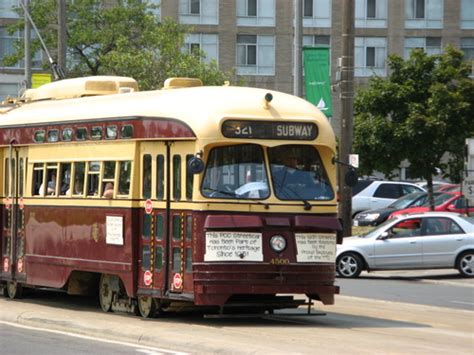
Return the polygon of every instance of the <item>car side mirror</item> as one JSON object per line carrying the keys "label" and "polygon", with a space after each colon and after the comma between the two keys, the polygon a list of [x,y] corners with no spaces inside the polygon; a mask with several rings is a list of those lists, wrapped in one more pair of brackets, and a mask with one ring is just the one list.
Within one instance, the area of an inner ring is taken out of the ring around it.
{"label": "car side mirror", "polygon": [[454,204],[450,204],[449,206],[448,204],[447,210],[450,211],[456,211],[458,210]]}
{"label": "car side mirror", "polygon": [[388,239],[391,235],[391,233],[387,231],[383,232],[378,238],[380,240],[384,240]]}

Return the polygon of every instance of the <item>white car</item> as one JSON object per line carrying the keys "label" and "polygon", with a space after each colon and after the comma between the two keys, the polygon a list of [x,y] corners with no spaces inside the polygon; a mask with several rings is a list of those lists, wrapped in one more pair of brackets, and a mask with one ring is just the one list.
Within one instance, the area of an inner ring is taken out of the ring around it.
{"label": "white car", "polygon": [[425,191],[424,189],[415,184],[406,182],[396,181],[361,180],[359,180],[355,187],[352,190],[353,197],[352,198],[352,217],[355,217],[356,214],[367,210],[382,208],[386,207],[399,198],[407,194],[415,192]]}
{"label": "white car", "polygon": [[455,213],[445,212],[427,212],[414,214],[400,215],[386,221],[366,234],[345,238],[342,245],[337,245],[336,264],[336,270],[339,276],[349,278],[359,276],[362,270],[372,271],[378,270],[421,269],[448,268],[456,268],[464,277],[474,277],[474,218]]}

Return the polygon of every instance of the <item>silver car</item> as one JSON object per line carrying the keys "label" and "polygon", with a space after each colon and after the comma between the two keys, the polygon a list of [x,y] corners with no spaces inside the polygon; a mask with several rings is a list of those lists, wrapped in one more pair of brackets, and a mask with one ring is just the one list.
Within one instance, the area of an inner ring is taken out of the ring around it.
{"label": "silver car", "polygon": [[465,277],[474,277],[474,218],[464,216],[459,214],[446,212],[428,212],[422,213],[398,216],[388,220],[366,234],[345,238],[342,245],[337,245],[336,268],[339,277],[358,277],[362,270],[372,271],[377,270],[416,269],[455,268]]}

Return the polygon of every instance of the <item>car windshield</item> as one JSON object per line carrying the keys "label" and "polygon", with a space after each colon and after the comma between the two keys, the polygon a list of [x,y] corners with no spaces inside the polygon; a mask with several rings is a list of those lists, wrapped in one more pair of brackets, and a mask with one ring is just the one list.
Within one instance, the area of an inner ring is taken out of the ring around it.
{"label": "car windshield", "polygon": [[401,197],[388,206],[390,208],[398,209],[402,209],[406,208],[410,206],[422,196],[426,194],[427,193],[422,193],[416,192],[418,193],[412,193]]}
{"label": "car windshield", "polygon": [[334,197],[334,193],[318,153],[314,147],[306,145],[283,145],[268,149],[271,175],[272,175],[273,187],[276,197],[282,200],[332,200]]}
{"label": "car windshield", "polygon": [[269,190],[267,174],[265,168],[262,147],[252,144],[246,144],[244,145],[237,145],[213,148],[210,152],[201,189],[203,196],[215,198],[238,199],[261,199],[269,197]]}
{"label": "car windshield", "polygon": [[[434,206],[438,206],[442,204],[453,197],[455,195],[450,194],[442,193],[441,194],[434,196]],[[429,207],[430,205],[430,203],[428,199],[423,205],[425,207]]]}
{"label": "car windshield", "polygon": [[379,225],[375,228],[370,230],[367,232],[360,235],[359,236],[359,237],[364,238],[369,238],[378,236],[385,227],[387,225],[393,222],[393,219],[388,219]]}
{"label": "car windshield", "polygon": [[474,217],[462,216],[459,217],[461,218],[467,222],[474,225]]}

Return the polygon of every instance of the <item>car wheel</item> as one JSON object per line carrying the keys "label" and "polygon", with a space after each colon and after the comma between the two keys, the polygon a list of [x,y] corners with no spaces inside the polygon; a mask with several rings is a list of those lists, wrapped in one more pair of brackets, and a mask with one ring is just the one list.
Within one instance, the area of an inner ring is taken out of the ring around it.
{"label": "car wheel", "polygon": [[353,253],[343,253],[337,260],[336,269],[339,276],[346,278],[354,278],[359,276],[363,268],[363,263],[361,259],[357,254]]}
{"label": "car wheel", "polygon": [[474,277],[474,251],[467,251],[460,255],[458,258],[456,267],[463,277]]}

